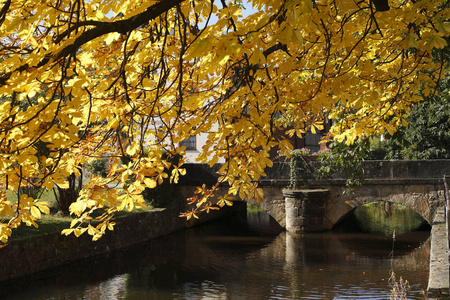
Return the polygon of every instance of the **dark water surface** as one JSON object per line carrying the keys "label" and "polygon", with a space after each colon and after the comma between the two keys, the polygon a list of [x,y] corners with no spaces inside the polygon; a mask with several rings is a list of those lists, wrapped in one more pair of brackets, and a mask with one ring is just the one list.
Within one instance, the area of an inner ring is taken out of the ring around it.
{"label": "dark water surface", "polygon": [[390,288],[388,281],[392,268],[396,275],[409,281],[412,291],[409,299],[423,299],[421,292],[427,288],[429,251],[429,232],[413,232],[397,236],[394,245],[394,255],[392,260],[392,238],[374,234],[330,232],[326,233],[295,235],[283,232],[267,214],[257,213],[230,218],[201,227],[187,230],[123,250],[71,264],[15,281],[0,284],[0,299],[197,299],[389,299]]}

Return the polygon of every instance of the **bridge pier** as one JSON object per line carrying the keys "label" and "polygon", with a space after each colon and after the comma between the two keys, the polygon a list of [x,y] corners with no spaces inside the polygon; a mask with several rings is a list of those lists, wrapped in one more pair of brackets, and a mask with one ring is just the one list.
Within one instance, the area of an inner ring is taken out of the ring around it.
{"label": "bridge pier", "polygon": [[292,190],[286,189],[282,191],[285,198],[286,228],[287,231],[292,232],[305,232],[324,231],[330,229],[325,226],[326,206],[330,191],[322,189],[298,190]]}

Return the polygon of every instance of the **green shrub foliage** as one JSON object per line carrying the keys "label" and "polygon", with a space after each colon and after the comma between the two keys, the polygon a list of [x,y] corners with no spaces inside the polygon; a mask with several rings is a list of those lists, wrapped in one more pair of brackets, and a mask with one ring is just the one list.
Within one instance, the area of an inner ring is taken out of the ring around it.
{"label": "green shrub foliage", "polygon": [[106,177],[106,163],[104,159],[99,159],[95,160],[89,165],[88,170],[93,174],[99,175],[103,177]]}
{"label": "green shrub foliage", "polygon": [[442,92],[439,96],[432,97],[421,104],[413,107],[407,120],[409,125],[400,127],[398,131],[392,136],[387,136],[386,141],[383,143],[386,154],[385,159],[450,159],[450,105],[449,101],[450,95],[449,91],[447,90]]}

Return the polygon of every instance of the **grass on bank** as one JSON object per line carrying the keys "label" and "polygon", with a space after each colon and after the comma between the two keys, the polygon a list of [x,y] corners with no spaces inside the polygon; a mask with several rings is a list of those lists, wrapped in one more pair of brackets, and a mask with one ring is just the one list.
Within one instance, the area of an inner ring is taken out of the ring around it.
{"label": "grass on bank", "polygon": [[61,231],[66,228],[69,228],[72,218],[68,216],[46,215],[42,215],[41,219],[36,221],[38,228],[32,226],[28,226],[22,223],[21,226],[13,230],[11,237],[10,236],[9,241],[11,241],[42,235],[53,234]]}
{"label": "grass on bank", "polygon": [[[50,210],[50,215],[44,215],[43,213],[41,219],[36,221],[38,228],[24,224],[13,230],[11,237],[9,238],[9,242],[30,237],[35,236],[59,233],[64,229],[70,228],[70,224],[73,219],[71,216],[65,216],[60,212],[58,212],[58,205],[53,190],[45,190],[40,197],[41,200],[48,202]],[[147,202],[145,208],[134,208],[132,212],[122,211],[116,214],[114,218],[119,218],[131,214],[151,211],[154,208]],[[7,191],[7,199],[12,202],[17,201],[17,194]]]}
{"label": "grass on bank", "polygon": [[250,214],[255,214],[263,211],[263,209],[256,205],[255,205],[248,203],[247,204],[247,213]]}
{"label": "grass on bank", "polygon": [[[51,214],[47,216],[43,214],[41,219],[36,221],[38,228],[31,226],[27,226],[23,223],[19,228],[14,229],[11,237],[9,241],[26,238],[33,236],[52,234],[60,232],[64,229],[70,228],[70,224],[73,218],[69,216],[64,216],[60,213],[58,213],[58,205],[54,195],[53,191],[45,191],[40,199],[49,203]],[[154,209],[150,203],[146,202],[146,208],[134,208],[130,213],[126,210],[119,212],[115,215],[114,219],[120,218],[129,215],[129,214],[147,212]],[[247,213],[254,214],[264,211],[258,206],[247,203]],[[12,202],[16,196],[10,192],[8,192],[8,197]]]}

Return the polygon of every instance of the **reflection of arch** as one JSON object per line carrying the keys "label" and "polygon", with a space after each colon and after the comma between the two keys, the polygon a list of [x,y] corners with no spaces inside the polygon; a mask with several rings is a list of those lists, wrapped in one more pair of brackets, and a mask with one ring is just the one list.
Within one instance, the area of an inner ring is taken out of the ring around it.
{"label": "reflection of arch", "polygon": [[[364,233],[359,234],[357,239],[355,238],[356,234],[344,234],[336,235],[337,240],[348,250],[363,256],[373,256],[386,257],[390,255],[392,250],[392,237],[387,237],[387,236]],[[407,234],[396,236],[394,255],[397,257],[410,254],[412,252],[421,252],[420,248],[425,248],[425,254],[416,259],[416,264],[422,264],[425,268],[427,266],[429,258],[430,244],[430,231],[414,232],[414,238]]]}

